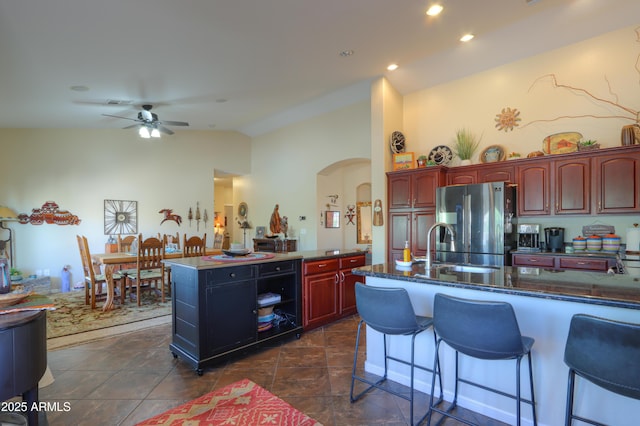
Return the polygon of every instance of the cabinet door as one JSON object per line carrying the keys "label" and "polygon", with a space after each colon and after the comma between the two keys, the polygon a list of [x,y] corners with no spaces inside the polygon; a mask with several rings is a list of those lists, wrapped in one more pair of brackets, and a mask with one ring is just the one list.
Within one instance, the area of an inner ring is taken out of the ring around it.
{"label": "cabinet door", "polygon": [[205,317],[201,324],[200,332],[205,334],[202,344],[202,358],[215,355],[255,341],[257,333],[257,305],[256,284],[254,280],[246,280],[220,284],[207,285],[205,291],[205,309],[201,311]]}
{"label": "cabinet door", "polygon": [[591,162],[589,157],[582,159],[560,160],[554,162],[554,171],[555,175],[554,184],[555,193],[554,197],[555,201],[555,214],[589,214],[591,211]]}
{"label": "cabinet door", "polygon": [[632,153],[628,156],[612,155],[593,158],[594,171],[596,213],[640,213],[640,153]]}
{"label": "cabinet door", "polygon": [[411,242],[412,238],[411,231],[411,212],[397,212],[389,211],[388,230],[389,234],[388,243],[388,249],[389,263],[393,263],[397,259],[401,260],[403,257],[403,251],[406,241]]}
{"label": "cabinet door", "polygon": [[340,316],[344,316],[352,314],[356,312],[355,284],[359,281],[364,281],[363,278],[352,274],[351,269],[365,265],[365,255],[360,255],[358,256],[352,256],[340,259],[340,301],[339,312]]}
{"label": "cabinet door", "polygon": [[497,182],[508,182],[515,183],[515,166],[506,166],[501,164],[499,165],[486,165],[478,170],[478,183]]}
{"label": "cabinet door", "polygon": [[412,204],[412,194],[411,192],[412,178],[410,173],[404,173],[399,175],[390,175],[388,178],[388,199],[390,209],[405,208],[410,208]]}
{"label": "cabinet door", "polygon": [[338,303],[339,297],[338,293],[339,287],[339,277],[337,269],[332,272],[305,276],[304,281],[304,307],[305,311],[304,320],[304,328],[312,328],[330,322],[338,318]]}
{"label": "cabinet door", "polygon": [[[411,229],[411,247],[413,255],[421,257],[426,255],[427,247],[427,231],[435,222],[435,210],[426,210],[424,211],[417,211],[412,214]],[[435,247],[435,231],[432,237],[431,248]]]}
{"label": "cabinet door", "polygon": [[478,182],[478,174],[477,170],[462,170],[460,171],[449,171],[447,174],[447,185],[470,184],[474,184]]}
{"label": "cabinet door", "polygon": [[550,214],[549,206],[550,196],[550,169],[549,162],[537,162],[536,164],[522,165],[517,167],[516,171],[518,178],[517,200],[518,206],[518,216],[537,216]]}
{"label": "cabinet door", "polygon": [[413,175],[412,190],[413,199],[412,203],[412,207],[417,208],[435,208],[436,190],[440,184],[440,173],[439,169],[435,169],[432,171],[421,171]]}

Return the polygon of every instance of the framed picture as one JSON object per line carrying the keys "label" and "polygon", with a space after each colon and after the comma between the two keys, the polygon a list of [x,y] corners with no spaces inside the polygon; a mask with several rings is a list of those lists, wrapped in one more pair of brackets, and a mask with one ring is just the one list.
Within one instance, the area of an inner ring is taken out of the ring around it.
{"label": "framed picture", "polygon": [[393,155],[393,170],[413,169],[415,164],[414,159],[414,152],[405,152],[403,153],[398,153]]}
{"label": "framed picture", "polygon": [[125,234],[137,234],[137,201],[113,200],[104,200],[104,235]]}
{"label": "framed picture", "polygon": [[260,239],[265,238],[265,234],[266,228],[265,226],[257,226],[256,229],[256,238]]}
{"label": "framed picture", "polygon": [[339,228],[340,226],[340,211],[326,211],[325,214],[325,228]]}

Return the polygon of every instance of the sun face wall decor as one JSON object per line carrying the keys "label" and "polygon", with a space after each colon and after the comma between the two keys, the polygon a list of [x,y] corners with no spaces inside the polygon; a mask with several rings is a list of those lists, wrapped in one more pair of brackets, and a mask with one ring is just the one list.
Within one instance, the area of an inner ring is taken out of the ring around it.
{"label": "sun face wall decor", "polygon": [[123,234],[137,234],[137,201],[113,200],[104,200],[104,235]]}

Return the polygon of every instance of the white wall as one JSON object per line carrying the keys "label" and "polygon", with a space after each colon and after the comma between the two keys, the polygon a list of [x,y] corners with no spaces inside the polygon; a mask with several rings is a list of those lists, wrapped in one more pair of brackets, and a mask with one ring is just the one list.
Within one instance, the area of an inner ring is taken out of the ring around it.
{"label": "white wall", "polygon": [[[320,171],[337,162],[352,159],[370,159],[371,136],[369,132],[370,112],[369,102],[361,102],[356,104],[309,119],[256,138],[252,141],[252,174],[241,180],[243,185],[236,190],[237,179],[234,179],[234,190],[236,198],[244,197],[249,206],[249,219],[254,227],[251,238],[255,235],[255,226],[267,226],[275,204],[279,204],[280,215],[289,217],[289,230],[298,240],[298,250],[315,250],[318,244],[319,214],[316,190],[316,176]],[[306,216],[306,221],[300,221],[299,216]]]}
{"label": "white wall", "polygon": [[[62,266],[71,265],[73,283],[82,280],[82,271],[75,235],[81,234],[87,235],[92,253],[104,252],[105,244],[103,207],[105,199],[129,200],[138,201],[138,231],[147,236],[163,233],[213,234],[213,171],[215,167],[242,174],[250,172],[249,154],[250,144],[247,137],[235,132],[181,131],[172,136],[151,141],[139,139],[133,131],[116,130],[0,129],[0,151],[4,160],[0,172],[0,203],[10,207],[18,213],[30,214],[32,209],[41,207],[46,201],[54,201],[61,207],[82,219],[78,226],[39,225],[7,223],[14,230],[16,266],[26,275],[39,270],[49,269],[56,285]],[[198,233],[195,221],[190,225],[186,215],[190,206],[195,210],[197,201],[203,214],[205,208],[210,218],[206,226],[201,221]],[[163,217],[158,211],[163,208],[171,208],[184,219],[180,228],[173,222],[160,223]]]}

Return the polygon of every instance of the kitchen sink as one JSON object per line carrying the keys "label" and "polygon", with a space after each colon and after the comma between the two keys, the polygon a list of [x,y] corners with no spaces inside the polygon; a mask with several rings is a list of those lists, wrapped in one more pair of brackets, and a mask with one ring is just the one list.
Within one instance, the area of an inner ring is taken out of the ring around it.
{"label": "kitchen sink", "polygon": [[455,272],[480,273],[483,274],[498,272],[499,268],[488,266],[465,265],[461,264],[435,264],[434,267],[440,269],[447,269],[448,271]]}

